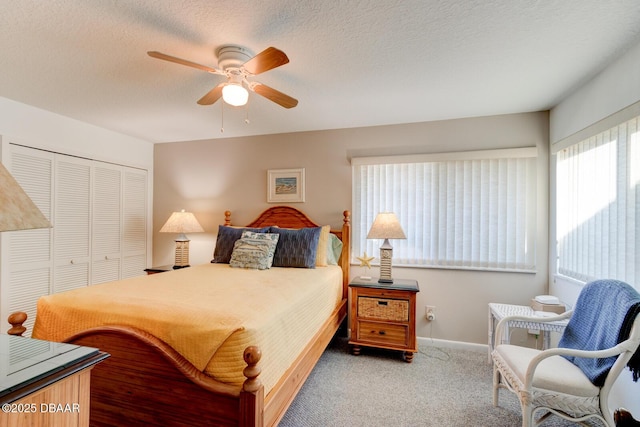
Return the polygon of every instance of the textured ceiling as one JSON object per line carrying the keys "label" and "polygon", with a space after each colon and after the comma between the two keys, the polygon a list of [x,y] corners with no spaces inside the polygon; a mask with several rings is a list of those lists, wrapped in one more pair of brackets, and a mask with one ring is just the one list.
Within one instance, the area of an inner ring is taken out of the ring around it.
{"label": "textured ceiling", "polygon": [[[235,0],[0,0],[0,96],[153,142],[163,142],[391,124],[546,110],[601,71],[606,65],[640,40],[640,0],[346,0],[336,1],[278,0],[247,1]],[[297,107],[289,111],[253,93],[249,102],[249,124],[244,123],[247,109],[224,107],[224,134],[221,130],[221,101],[212,106],[199,106],[196,101],[222,80],[221,76],[147,57],[146,51],[155,50],[210,66],[217,66],[215,48],[227,43],[240,44],[255,54],[272,45],[287,53],[290,63],[253,78],[300,100]]]}

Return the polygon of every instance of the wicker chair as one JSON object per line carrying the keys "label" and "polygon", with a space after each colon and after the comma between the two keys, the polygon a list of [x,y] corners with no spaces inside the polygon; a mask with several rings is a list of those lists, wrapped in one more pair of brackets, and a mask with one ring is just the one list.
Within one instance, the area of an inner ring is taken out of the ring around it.
{"label": "wicker chair", "polygon": [[[640,303],[635,302],[625,317],[626,332],[613,337],[613,345],[589,349],[567,348],[553,348],[544,351],[500,343],[505,323],[516,319],[541,321],[541,319],[518,316],[505,317],[497,324],[495,345],[492,357],[494,363],[493,386],[493,404],[498,407],[499,389],[504,388],[516,394],[519,398],[522,410],[522,427],[536,426],[553,414],[574,422],[581,422],[595,417],[611,427],[615,427],[614,417],[608,406],[609,393],[613,384],[627,364],[634,365],[634,380],[638,378],[637,363],[638,355],[634,356],[640,345]],[[559,344],[578,327],[590,329],[591,325],[576,325],[576,319],[584,320],[584,316],[578,316],[579,310],[596,310],[597,314],[588,317],[601,321],[615,316],[611,313],[618,302],[615,292],[607,298],[594,299],[585,293],[590,286],[603,282],[617,290],[618,285],[627,287],[623,290],[633,292],[640,300],[640,295],[628,285],[615,281],[597,281],[586,285],[579,297],[573,312],[569,311],[561,315],[546,318],[542,321],[554,321],[571,317]],[[575,361],[579,364],[583,362],[592,363],[596,360],[609,366],[595,382],[581,368],[566,357]],[[620,335],[628,335],[623,340]],[[541,416],[536,418],[539,411]]]}

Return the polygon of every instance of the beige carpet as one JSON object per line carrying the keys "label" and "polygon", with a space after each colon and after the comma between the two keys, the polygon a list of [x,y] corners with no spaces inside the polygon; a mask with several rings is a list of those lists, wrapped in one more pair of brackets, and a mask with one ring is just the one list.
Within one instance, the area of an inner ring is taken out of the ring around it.
{"label": "beige carpet", "polygon": [[[520,406],[514,395],[504,390],[500,391],[500,407],[492,407],[492,370],[487,361],[487,353],[423,346],[410,365],[403,361],[400,352],[395,352],[365,348],[360,356],[350,355],[346,338],[336,338],[325,352],[281,422],[279,427],[388,427],[418,426],[477,427],[516,427],[521,425]],[[562,427],[576,425],[556,417],[551,417],[541,426],[548,427]],[[592,426],[602,426],[598,422]]]}

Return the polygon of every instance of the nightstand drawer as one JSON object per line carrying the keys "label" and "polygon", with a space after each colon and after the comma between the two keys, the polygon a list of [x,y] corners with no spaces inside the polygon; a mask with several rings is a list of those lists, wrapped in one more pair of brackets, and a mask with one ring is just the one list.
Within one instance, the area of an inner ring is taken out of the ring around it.
{"label": "nightstand drawer", "polygon": [[390,299],[371,297],[358,297],[357,314],[359,318],[364,318],[405,322],[409,320],[409,300],[404,300]]}
{"label": "nightstand drawer", "polygon": [[357,340],[366,343],[371,343],[395,346],[407,346],[409,334],[407,325],[397,325],[385,323],[363,321],[359,321],[357,331]]}

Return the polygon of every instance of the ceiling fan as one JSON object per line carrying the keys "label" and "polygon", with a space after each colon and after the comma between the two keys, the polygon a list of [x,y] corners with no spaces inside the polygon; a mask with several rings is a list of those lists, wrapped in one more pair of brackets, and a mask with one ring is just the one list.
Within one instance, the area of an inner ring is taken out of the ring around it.
{"label": "ceiling fan", "polygon": [[287,55],[277,48],[269,47],[255,56],[251,57],[247,49],[237,45],[224,45],[217,49],[218,64],[219,68],[214,68],[155,51],[147,52],[149,56],[202,70],[214,74],[226,76],[227,80],[219,84],[197,101],[201,105],[212,105],[222,97],[225,102],[234,106],[245,105],[248,99],[248,89],[286,108],[292,108],[299,104],[297,100],[277,90],[258,82],[248,80],[248,78],[276,68],[289,62]]}

